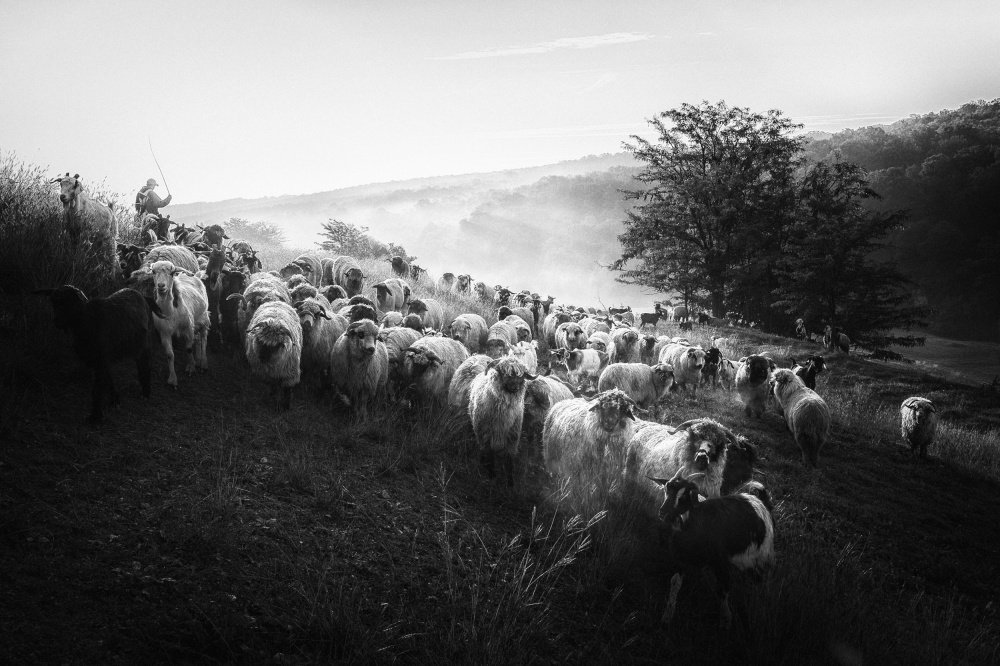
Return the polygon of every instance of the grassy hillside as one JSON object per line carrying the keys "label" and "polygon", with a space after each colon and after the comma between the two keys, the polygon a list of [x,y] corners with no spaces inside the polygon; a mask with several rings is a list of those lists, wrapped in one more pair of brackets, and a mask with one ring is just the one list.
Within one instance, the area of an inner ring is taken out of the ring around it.
{"label": "grassy hillside", "polygon": [[[468,430],[444,413],[411,413],[387,404],[362,422],[323,397],[297,392],[290,412],[276,413],[265,407],[267,390],[230,354],[213,354],[209,374],[182,378],[177,392],[166,389],[162,353],[155,358],[153,399],[141,400],[133,370],[125,364],[114,369],[124,400],[99,429],[86,428],[90,377],[75,364],[66,337],[53,329],[47,302],[31,296],[5,299],[0,328],[0,581],[0,663],[422,663],[983,664],[1000,661],[996,592],[1000,575],[1000,393],[938,380],[920,370],[835,355],[817,387],[835,414],[832,435],[818,470],[805,469],[780,417],[769,412],[762,421],[747,421],[735,395],[719,390],[668,398],[667,423],[709,415],[754,441],[762,456],[759,476],[776,500],[777,564],[759,580],[738,575],[733,593],[734,628],[721,633],[709,574],[684,581],[675,624],[666,632],[658,624],[669,582],[656,529],[617,500],[588,521],[564,512],[559,492],[535,464],[537,442],[524,445],[525,477],[513,491],[482,476]],[[898,439],[898,404],[908,395],[925,395],[937,403],[943,426],[929,462],[915,461]],[[691,336],[699,343],[724,334],[727,356],[765,350],[780,362],[818,350],[784,338],[698,327]],[[452,314],[483,307],[433,291],[425,281],[416,294],[441,296]],[[386,277],[387,263],[365,265],[373,280]],[[266,268],[290,258],[273,252]],[[675,335],[675,327],[661,323],[659,333]]]}

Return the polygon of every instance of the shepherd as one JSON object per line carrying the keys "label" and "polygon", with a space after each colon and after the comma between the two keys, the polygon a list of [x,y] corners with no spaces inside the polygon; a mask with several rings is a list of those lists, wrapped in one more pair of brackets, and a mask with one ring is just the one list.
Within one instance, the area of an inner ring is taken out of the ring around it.
{"label": "shepherd", "polygon": [[167,198],[161,198],[153,189],[159,185],[155,179],[150,178],[142,188],[138,191],[135,201],[135,208],[137,213],[141,216],[145,214],[150,214],[159,217],[159,208],[169,205],[173,195],[168,194]]}

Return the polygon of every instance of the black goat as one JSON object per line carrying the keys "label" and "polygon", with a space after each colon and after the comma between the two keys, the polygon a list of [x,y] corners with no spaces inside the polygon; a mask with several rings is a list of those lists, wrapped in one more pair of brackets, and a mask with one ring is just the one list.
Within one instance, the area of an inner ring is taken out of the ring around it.
{"label": "black goat", "polygon": [[54,324],[58,329],[68,331],[73,335],[75,353],[94,373],[91,412],[87,420],[90,424],[100,423],[103,418],[102,402],[104,393],[109,393],[112,406],[119,404],[119,395],[114,386],[110,367],[113,362],[130,358],[135,359],[142,396],[148,398],[150,394],[150,343],[151,313],[162,318],[163,314],[153,299],[144,297],[132,289],[122,289],[107,297],[89,300],[82,291],[70,284],[58,288],[38,290],[32,293],[48,295],[54,311]]}
{"label": "black goat", "polygon": [[817,375],[826,369],[824,358],[820,355],[810,355],[803,364],[796,363],[795,359],[791,358],[793,372],[802,379],[808,389],[816,390],[816,379]]}

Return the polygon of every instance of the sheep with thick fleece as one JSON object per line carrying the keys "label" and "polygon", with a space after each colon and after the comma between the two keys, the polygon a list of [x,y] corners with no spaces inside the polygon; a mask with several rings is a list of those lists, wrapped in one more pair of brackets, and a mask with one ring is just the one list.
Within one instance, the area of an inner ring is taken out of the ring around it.
{"label": "sheep with thick fleece", "polygon": [[252,374],[271,384],[272,394],[284,409],[290,409],[292,388],[300,382],[300,367],[303,338],[299,316],[290,304],[279,301],[270,301],[263,304],[256,310],[248,328],[245,353]]}
{"label": "sheep with thick fleece", "polygon": [[388,377],[388,353],[385,345],[378,338],[378,327],[372,320],[363,319],[349,324],[346,331],[338,338],[330,357],[330,374],[334,387],[349,400],[353,408],[363,415],[367,413],[369,403],[381,397],[386,389]]}
{"label": "sheep with thick fleece", "polygon": [[110,367],[113,362],[131,358],[135,360],[142,396],[147,399],[150,395],[150,350],[149,331],[152,327],[151,313],[158,318],[163,316],[154,300],[143,296],[131,289],[122,289],[107,297],[88,300],[82,291],[70,284],[53,289],[38,290],[32,293],[48,295],[54,312],[54,325],[58,329],[70,332],[73,337],[75,354],[94,372],[91,411],[87,420],[91,425],[103,421],[103,395],[109,393],[112,406],[119,404],[119,395],[115,388]]}
{"label": "sheep with thick fleece", "polygon": [[737,373],[742,364],[730,359],[722,358],[719,362],[718,375],[719,383],[728,391],[732,391],[735,386]]}
{"label": "sheep with thick fleece", "polygon": [[177,267],[185,269],[195,274],[199,269],[198,259],[196,254],[190,249],[184,246],[178,245],[160,245],[152,248],[146,255],[143,260],[141,268],[147,267],[158,261],[169,261]]}
{"label": "sheep with thick fleece", "polygon": [[559,325],[555,332],[555,349],[561,348],[574,349],[583,349],[586,347],[587,337],[584,333],[582,328],[575,322],[570,321]]}
{"label": "sheep with thick fleece", "polygon": [[518,343],[518,337],[516,328],[507,321],[498,321],[488,329],[484,352],[492,358],[497,359],[508,354],[509,350]]}
{"label": "sheep with thick fleece", "polygon": [[97,201],[89,196],[84,190],[78,174],[71,177],[68,171],[65,176],[54,178],[50,182],[59,184],[61,189],[59,198],[64,207],[63,214],[64,226],[74,245],[78,243],[82,233],[103,235],[109,248],[113,248],[118,234],[117,221],[110,206]]}
{"label": "sheep with thick fleece", "polygon": [[363,289],[363,283],[365,276],[359,264],[354,258],[347,255],[342,255],[334,258],[333,271],[333,283],[342,287],[349,298],[361,293]]}
{"label": "sheep with thick fleece", "polygon": [[164,318],[154,318],[154,325],[160,337],[161,344],[167,357],[168,373],[168,384],[176,388],[178,383],[174,365],[173,339],[178,339],[189,355],[185,370],[190,376],[197,368],[208,370],[207,341],[210,324],[207,294],[204,284],[190,272],[176,267],[170,261],[157,261],[150,267],[155,287],[155,301]]}
{"label": "sheep with thick fleece", "polygon": [[474,354],[465,359],[455,372],[449,385],[447,404],[459,410],[467,416],[468,410],[469,398],[472,382],[476,377],[484,373],[490,362],[494,360],[484,354]]}
{"label": "sheep with thick fleece", "polygon": [[303,254],[296,258],[292,263],[298,265],[301,269],[303,274],[310,284],[316,287],[323,287],[323,279],[324,269],[322,263],[321,258],[314,254]]}
{"label": "sheep with thick fleece", "polygon": [[918,451],[921,458],[927,458],[927,446],[933,442],[937,424],[936,410],[932,402],[926,398],[914,396],[904,400],[900,407],[901,423],[901,435],[910,445],[912,451]]}
{"label": "sheep with thick fleece", "polygon": [[703,472],[705,476],[699,477],[698,489],[706,497],[718,497],[721,493],[729,447],[736,444],[738,438],[728,429],[711,418],[701,418],[685,422],[675,427],[644,421],[637,421],[629,445],[624,475],[640,494],[643,511],[651,518],[656,518],[662,492],[659,485],[650,479],[654,478],[669,478],[682,470],[687,474]]}
{"label": "sheep with thick fleece", "polygon": [[597,351],[608,353],[612,345],[612,340],[610,334],[602,331],[596,331],[591,334],[587,341],[586,346]]}
{"label": "sheep with thick fleece", "polygon": [[451,325],[451,337],[461,343],[472,354],[477,354],[484,350],[488,337],[489,328],[484,318],[477,314],[467,313],[456,316]]}
{"label": "sheep with thick fleece", "polygon": [[673,372],[669,365],[661,364],[652,367],[642,363],[610,363],[600,374],[597,388],[599,392],[617,388],[623,391],[642,409],[655,409],[658,402],[664,398],[673,384]]}
{"label": "sheep with thick fleece", "polygon": [[704,350],[699,346],[695,346],[682,342],[676,342],[665,346],[660,352],[659,363],[670,365],[673,369],[675,382],[680,389],[690,385],[692,396],[696,395],[696,389],[701,381],[706,355]]}
{"label": "sheep with thick fleece", "polygon": [[504,321],[514,326],[517,336],[518,342],[528,341],[532,341],[532,334],[530,325],[520,316],[516,314],[512,314],[503,318]]}
{"label": "sheep with thick fleece", "polygon": [[513,485],[513,467],[518,448],[524,415],[525,382],[536,379],[535,375],[529,373],[516,358],[507,357],[490,361],[485,372],[475,377],[471,384],[469,398],[469,415],[477,442],[481,460],[491,478],[495,477],[495,456],[502,456],[502,464],[507,485]]}
{"label": "sheep with thick fleece", "polygon": [[385,344],[388,358],[388,378],[389,388],[395,391],[402,388],[403,377],[402,370],[406,349],[423,336],[422,332],[406,327],[380,328],[378,339]]}
{"label": "sheep with thick fleece", "polygon": [[329,358],[337,339],[345,332],[349,323],[345,317],[329,311],[326,305],[316,298],[307,298],[295,306],[299,318],[302,332],[302,344],[300,364],[303,384],[314,387],[330,387],[329,366]]}
{"label": "sheep with thick fleece", "polygon": [[459,342],[449,337],[422,337],[405,350],[401,371],[405,386],[412,386],[420,399],[430,404],[447,404],[449,387],[454,374],[459,367],[469,356],[467,349]]}
{"label": "sheep with thick fleece", "polygon": [[627,327],[625,328],[617,328],[611,332],[612,347],[609,349],[610,363],[641,363],[639,343],[639,333],[633,328]]}
{"label": "sheep with thick fleece", "polygon": [[404,280],[397,278],[392,278],[376,284],[373,287],[376,293],[376,302],[379,310],[384,312],[395,311],[402,313],[411,296],[411,291],[409,286]]}
{"label": "sheep with thick fleece", "polygon": [[570,484],[585,495],[591,495],[591,486],[596,482],[600,494],[605,494],[623,472],[628,444],[633,435],[633,423],[636,419],[635,404],[625,393],[616,388],[598,394],[590,401],[578,398],[559,402],[550,409],[543,428],[543,455],[546,468],[556,479],[570,479]]}
{"label": "sheep with thick fleece", "polygon": [[[525,417],[524,430],[540,438],[545,419],[552,406],[564,400],[570,400],[574,398],[571,388],[565,383],[554,377],[546,376],[538,376],[537,378],[528,382],[526,386],[524,402]],[[540,454],[540,449],[536,452]]]}
{"label": "sheep with thick fleece", "polygon": [[538,364],[537,341],[527,342],[523,341],[511,348],[510,355],[520,361],[525,367],[529,373],[535,374],[538,370]]}
{"label": "sheep with thick fleece", "polygon": [[492,304],[494,301],[495,292],[494,288],[490,286],[483,281],[475,281],[473,284],[473,290],[479,300],[484,303],[488,304]]}
{"label": "sheep with thick fleece", "polygon": [[561,324],[571,322],[573,317],[568,313],[563,311],[551,311],[544,319],[542,325],[542,334],[549,348],[557,348],[555,335],[558,328]]}
{"label": "sheep with thick fleece", "polygon": [[773,361],[761,355],[750,355],[743,361],[737,371],[735,382],[737,392],[744,405],[744,410],[747,417],[762,418],[766,410],[770,387],[769,383],[771,372],[774,368]]}
{"label": "sheep with thick fleece", "polygon": [[778,407],[784,414],[789,429],[802,452],[803,462],[814,467],[818,465],[818,455],[825,443],[828,436],[831,423],[831,413],[825,401],[817,394],[805,386],[801,379],[789,369],[779,369],[773,375],[774,386],[773,391]]}
{"label": "sheep with thick fleece", "polygon": [[407,314],[415,314],[420,317],[424,328],[428,328],[436,330],[442,330],[446,323],[444,310],[441,304],[435,299],[425,298],[427,299],[415,299],[410,301],[406,309]]}

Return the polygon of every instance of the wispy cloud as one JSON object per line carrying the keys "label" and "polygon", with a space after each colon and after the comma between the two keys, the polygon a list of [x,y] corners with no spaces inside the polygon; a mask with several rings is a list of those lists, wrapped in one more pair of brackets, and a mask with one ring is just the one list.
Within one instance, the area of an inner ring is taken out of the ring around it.
{"label": "wispy cloud", "polygon": [[532,44],[490,48],[478,51],[465,52],[451,55],[427,58],[433,60],[453,60],[476,59],[516,55],[539,54],[568,49],[587,49],[649,40],[655,36],[649,34],[627,33],[618,32],[599,35],[561,38],[556,40]]}

